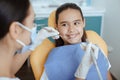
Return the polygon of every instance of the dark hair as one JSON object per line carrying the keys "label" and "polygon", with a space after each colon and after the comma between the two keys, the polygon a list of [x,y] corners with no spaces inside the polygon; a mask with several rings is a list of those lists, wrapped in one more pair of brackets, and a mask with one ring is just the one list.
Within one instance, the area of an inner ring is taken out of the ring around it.
{"label": "dark hair", "polygon": [[29,0],[0,0],[0,40],[9,32],[9,28],[12,22],[17,21],[21,22],[22,23],[27,16],[28,14],[28,10],[30,6],[30,4]]}
{"label": "dark hair", "polygon": [[[56,22],[55,20],[56,24],[58,24],[59,14],[63,11],[69,9],[75,9],[79,11],[82,17],[82,20],[84,20],[83,14],[81,8],[75,4],[73,3],[66,3],[57,8],[55,18],[56,16]],[[60,37],[59,39],[55,40],[56,46],[56,47],[61,46],[65,45],[64,44],[64,42],[62,38]],[[85,42],[86,40],[86,34],[85,30],[84,30],[82,38],[82,42]]]}

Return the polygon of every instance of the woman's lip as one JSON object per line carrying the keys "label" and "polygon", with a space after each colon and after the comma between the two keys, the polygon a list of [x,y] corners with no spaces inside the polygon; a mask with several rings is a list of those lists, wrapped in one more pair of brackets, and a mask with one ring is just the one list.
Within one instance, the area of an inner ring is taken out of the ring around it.
{"label": "woman's lip", "polygon": [[72,38],[74,38],[78,35],[76,34],[71,34],[67,36],[71,39]]}

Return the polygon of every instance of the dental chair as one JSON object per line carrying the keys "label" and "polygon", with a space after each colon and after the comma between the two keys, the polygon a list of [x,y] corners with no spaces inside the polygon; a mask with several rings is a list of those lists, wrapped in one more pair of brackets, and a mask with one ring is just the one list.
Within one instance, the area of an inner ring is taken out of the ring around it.
{"label": "dental chair", "polygon": [[[32,69],[35,79],[36,80],[40,80],[40,78],[42,74],[44,69],[44,65],[48,55],[52,48],[53,49],[55,46],[55,44],[51,41],[49,39],[45,39],[40,46],[39,46],[34,50],[36,51],[33,51],[30,57],[30,62]],[[86,30],[88,40],[95,44],[96,44],[104,51],[105,55],[109,55],[108,54],[107,46],[104,40],[95,32],[90,30]],[[48,19],[48,26],[51,26],[55,28],[56,24],[55,26],[55,11],[53,11],[50,15]]]}

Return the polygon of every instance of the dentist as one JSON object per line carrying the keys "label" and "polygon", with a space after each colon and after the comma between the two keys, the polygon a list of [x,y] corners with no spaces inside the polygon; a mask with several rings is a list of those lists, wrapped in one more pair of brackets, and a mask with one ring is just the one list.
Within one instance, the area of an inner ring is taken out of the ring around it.
{"label": "dentist", "polygon": [[[34,17],[35,15],[32,7],[29,1],[30,0],[0,0],[0,80],[20,80],[20,79],[15,77],[15,75],[19,69],[20,69],[28,57],[30,56],[31,52],[32,51],[39,45],[40,45],[45,38],[52,36],[55,38],[57,38],[59,33],[55,30],[52,28],[50,28],[46,27],[42,29],[37,33],[36,32],[36,27],[34,25]],[[21,54],[15,52],[20,51],[21,53],[25,47],[29,48]]]}

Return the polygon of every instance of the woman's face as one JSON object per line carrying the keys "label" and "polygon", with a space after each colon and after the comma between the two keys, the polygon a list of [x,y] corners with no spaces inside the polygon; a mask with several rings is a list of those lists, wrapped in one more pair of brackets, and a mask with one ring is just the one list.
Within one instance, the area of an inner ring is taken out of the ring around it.
{"label": "woman's face", "polygon": [[63,40],[65,44],[72,44],[81,42],[81,39],[83,35],[83,29],[85,25],[84,20],[83,20],[81,15],[79,11],[75,9],[69,9],[62,11],[59,15],[58,23],[57,27],[59,32],[60,32],[60,35]]}
{"label": "woman's face", "polygon": [[[28,12],[28,15],[25,19],[22,24],[26,26],[30,29],[32,29],[34,26],[34,19],[35,15],[32,7],[31,5]],[[26,45],[30,44],[31,40],[30,38],[31,34],[32,33],[24,29],[22,33],[21,38],[23,39],[22,42],[23,40]]]}

